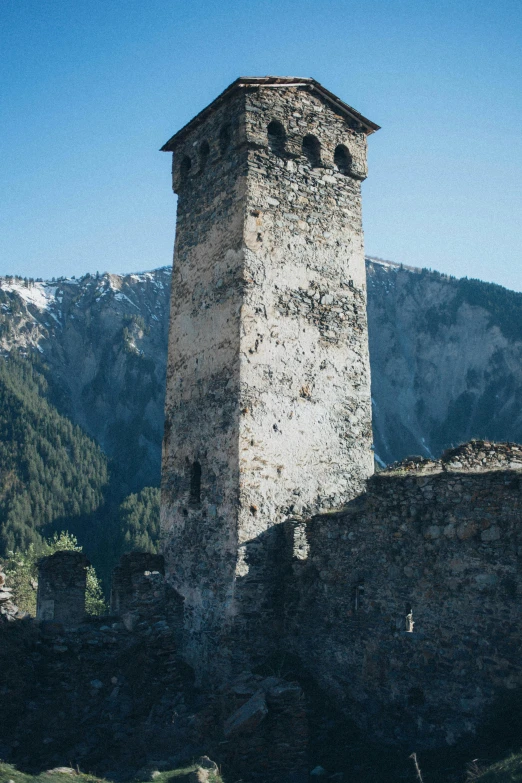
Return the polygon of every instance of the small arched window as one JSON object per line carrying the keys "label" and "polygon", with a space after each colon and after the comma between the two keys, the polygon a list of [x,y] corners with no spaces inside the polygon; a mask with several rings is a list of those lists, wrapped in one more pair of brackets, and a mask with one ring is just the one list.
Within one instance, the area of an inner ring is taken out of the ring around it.
{"label": "small arched window", "polygon": [[220,151],[222,155],[230,145],[232,136],[230,124],[226,124],[221,127],[219,135],[219,141]]}
{"label": "small arched window", "polygon": [[189,175],[191,168],[192,164],[191,160],[189,156],[184,156],[181,162],[180,167],[180,177],[182,182],[186,181]]}
{"label": "small arched window", "polygon": [[208,141],[204,140],[200,146],[199,157],[199,164],[201,173],[206,167],[208,159],[210,153],[210,149]]}
{"label": "small arched window", "polygon": [[201,502],[201,476],[202,472],[201,465],[198,461],[194,461],[191,467],[190,482],[190,487],[189,504],[196,505]]}
{"label": "small arched window", "polygon": [[343,145],[338,145],[335,150],[334,157],[334,163],[339,172],[344,175],[349,175],[351,172],[352,158],[347,148]]}
{"label": "small arched window", "polygon": [[303,138],[302,149],[304,155],[307,159],[311,167],[321,167],[321,148],[319,140],[314,135],[307,135]]}
{"label": "small arched window", "polygon": [[277,156],[282,157],[285,152],[286,134],[283,126],[279,121],[273,120],[269,123],[267,131],[269,149]]}

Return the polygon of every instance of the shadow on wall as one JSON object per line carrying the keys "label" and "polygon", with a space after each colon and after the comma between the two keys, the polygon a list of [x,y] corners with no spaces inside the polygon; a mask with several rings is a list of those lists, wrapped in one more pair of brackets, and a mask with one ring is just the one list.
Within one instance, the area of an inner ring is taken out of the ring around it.
{"label": "shadow on wall", "polygon": [[278,582],[279,604],[282,608],[280,649],[299,656],[303,664],[337,706],[356,720],[374,739],[390,742],[415,740],[420,748],[450,745],[475,728],[500,691],[518,688],[522,683],[517,651],[521,645],[520,560],[522,553],[522,475],[519,471],[497,470],[480,473],[460,472],[400,475],[381,473],[369,481],[368,492],[350,503],[341,513],[317,517],[306,523],[290,521],[283,526],[286,539]]}

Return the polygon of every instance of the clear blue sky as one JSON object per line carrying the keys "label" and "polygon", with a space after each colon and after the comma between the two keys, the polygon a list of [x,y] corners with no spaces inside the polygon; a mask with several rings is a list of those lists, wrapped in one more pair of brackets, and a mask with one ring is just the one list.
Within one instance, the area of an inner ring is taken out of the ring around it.
{"label": "clear blue sky", "polygon": [[2,0],[0,7],[1,151],[0,274],[49,277],[97,271],[135,271],[171,263],[175,221],[175,200],[170,187],[170,156],[157,150],[177,130],[239,75],[287,75],[312,76],[383,128],[370,138],[370,176],[362,188],[367,253],[451,273],[477,277],[522,290],[522,2],[516,0],[275,0]]}

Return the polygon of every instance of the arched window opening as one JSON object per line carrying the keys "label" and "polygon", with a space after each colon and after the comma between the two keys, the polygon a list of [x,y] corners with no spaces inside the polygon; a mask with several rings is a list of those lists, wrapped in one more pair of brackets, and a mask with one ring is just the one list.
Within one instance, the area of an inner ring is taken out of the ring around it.
{"label": "arched window opening", "polygon": [[231,130],[230,124],[226,124],[220,129],[219,140],[220,151],[222,155],[226,151],[230,144],[232,135]]}
{"label": "arched window opening", "polygon": [[344,175],[349,175],[351,172],[352,158],[347,148],[343,145],[338,145],[335,150],[334,157],[334,163],[339,172]]}
{"label": "arched window opening", "polygon": [[314,135],[307,135],[303,138],[302,149],[304,155],[307,159],[311,167],[321,167],[321,148],[319,140]]}
{"label": "arched window opening", "polygon": [[202,172],[206,167],[208,159],[210,153],[210,149],[208,141],[204,140],[200,146],[199,157],[200,171]]}
{"label": "arched window opening", "polygon": [[186,181],[189,175],[191,168],[192,164],[191,160],[189,156],[184,156],[181,162],[180,167],[180,177],[182,182]]}
{"label": "arched window opening", "polygon": [[201,503],[201,476],[202,472],[201,465],[198,461],[194,461],[191,467],[190,484],[190,491],[189,500],[190,504],[195,505]]}
{"label": "arched window opening", "polygon": [[269,149],[277,156],[282,157],[285,152],[286,134],[283,125],[279,122],[274,120],[269,123],[267,131]]}

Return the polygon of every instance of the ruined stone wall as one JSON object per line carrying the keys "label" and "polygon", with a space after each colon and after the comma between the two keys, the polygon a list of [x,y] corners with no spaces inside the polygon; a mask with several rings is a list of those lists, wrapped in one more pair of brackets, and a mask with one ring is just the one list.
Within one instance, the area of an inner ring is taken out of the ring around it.
{"label": "ruined stone wall", "polygon": [[131,552],[123,554],[118,564],[113,571],[111,584],[110,607],[111,614],[120,616],[132,610],[143,601],[147,605],[148,590],[143,591],[142,576],[156,574],[160,576],[164,576],[164,559],[162,555],[146,552]]}
{"label": "ruined stone wall", "polygon": [[[307,524],[287,523],[287,545],[292,551],[292,568],[287,574],[285,649],[295,652],[329,695],[375,738],[416,743],[416,747],[450,743],[475,728],[497,696],[522,685],[522,668],[519,651],[522,639],[521,578],[522,540],[522,448],[510,445],[499,449],[478,443],[447,454],[442,461],[405,463],[375,476],[369,483],[368,492],[351,503],[343,513],[317,517]],[[413,610],[414,633],[405,632],[405,615]]]}
{"label": "ruined stone wall", "polygon": [[165,579],[164,559],[162,555],[145,552],[131,552],[122,555],[119,564],[113,571],[110,601],[110,613],[121,618],[127,630],[134,630],[143,623],[158,623],[169,628],[178,645],[181,641],[183,632],[183,599]]}
{"label": "ruined stone wall", "polygon": [[44,558],[40,561],[38,570],[37,611],[37,619],[44,621],[55,621],[61,623],[65,626],[73,626],[80,623],[83,619],[85,614],[85,598],[87,569],[90,564],[87,558],[81,552],[71,551],[59,551],[52,555]]}
{"label": "ruined stone wall", "polygon": [[272,528],[292,514],[305,516],[339,506],[357,494],[372,471],[369,369],[367,339],[365,278],[359,182],[366,176],[366,137],[363,129],[305,87],[240,87],[175,138],[174,151],[174,183],[179,199],[172,294],[163,471],[162,520],[167,573],[185,600],[186,655],[199,672],[242,670],[253,653],[262,661],[279,631],[278,596],[273,571],[278,565]]}

